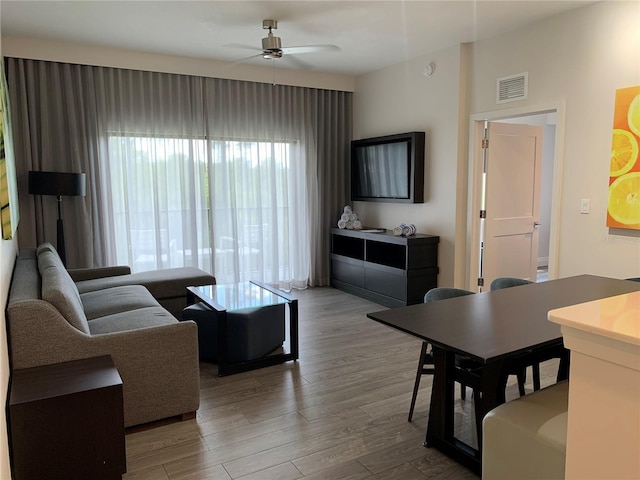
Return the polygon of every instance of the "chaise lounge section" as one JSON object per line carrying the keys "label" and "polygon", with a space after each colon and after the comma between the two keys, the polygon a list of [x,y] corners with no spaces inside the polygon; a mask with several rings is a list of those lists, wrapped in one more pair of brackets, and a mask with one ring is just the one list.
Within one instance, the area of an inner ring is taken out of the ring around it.
{"label": "chaise lounge section", "polygon": [[[199,375],[197,325],[190,321],[179,321],[162,303],[179,313],[186,303],[186,285],[213,284],[216,278],[197,269],[191,268],[127,274],[127,267],[85,270],[75,274],[82,279],[76,284],[63,265],[54,247],[45,243],[36,249],[22,250],[16,262],[7,307],[7,320],[12,370],[110,354],[123,381],[124,413],[126,427],[175,416],[193,416],[199,405]],[[111,275],[103,278],[95,278],[100,274]]]}

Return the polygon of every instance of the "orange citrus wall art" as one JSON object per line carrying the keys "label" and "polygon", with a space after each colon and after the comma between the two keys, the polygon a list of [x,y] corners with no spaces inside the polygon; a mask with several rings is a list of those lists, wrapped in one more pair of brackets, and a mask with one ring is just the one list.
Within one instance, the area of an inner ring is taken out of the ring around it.
{"label": "orange citrus wall art", "polygon": [[607,226],[617,228],[627,228],[640,231],[640,162],[637,157],[640,144],[640,86],[616,89],[616,100],[613,117],[613,138],[611,144],[611,164],[609,168],[609,197],[607,203]]}
{"label": "orange citrus wall art", "polygon": [[609,186],[607,216],[607,226],[610,227],[640,230],[640,162],[639,158],[640,134],[640,86],[616,90],[613,131],[609,180]]}

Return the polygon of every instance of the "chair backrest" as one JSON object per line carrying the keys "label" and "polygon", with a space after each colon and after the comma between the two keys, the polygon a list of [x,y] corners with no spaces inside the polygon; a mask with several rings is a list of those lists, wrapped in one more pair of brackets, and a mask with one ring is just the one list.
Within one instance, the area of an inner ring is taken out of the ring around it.
{"label": "chair backrest", "polygon": [[453,288],[445,287],[440,287],[438,288],[434,288],[430,290],[425,294],[424,299],[424,303],[462,296],[475,294],[475,292],[470,291],[462,289]]}
{"label": "chair backrest", "polygon": [[518,278],[508,277],[502,277],[494,279],[491,283],[490,290],[495,290],[523,285],[534,283],[534,282],[527,280]]}

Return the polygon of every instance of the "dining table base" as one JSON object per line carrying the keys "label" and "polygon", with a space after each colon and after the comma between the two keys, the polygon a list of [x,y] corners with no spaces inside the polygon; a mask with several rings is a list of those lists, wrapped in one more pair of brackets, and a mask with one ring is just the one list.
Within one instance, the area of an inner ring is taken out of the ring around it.
{"label": "dining table base", "polygon": [[[477,441],[477,448],[456,437],[454,422],[454,390],[456,379],[455,353],[450,350],[433,347],[434,370],[431,401],[427,429],[424,446],[436,448],[476,473],[481,474],[482,468],[482,422],[475,420]],[[482,394],[474,415],[479,411],[479,415],[482,419],[488,412],[506,401],[505,392],[509,371],[555,358],[560,358],[560,365],[556,380],[560,381],[568,379],[569,353],[559,341],[531,351],[514,358],[484,364],[478,377],[479,387]]]}

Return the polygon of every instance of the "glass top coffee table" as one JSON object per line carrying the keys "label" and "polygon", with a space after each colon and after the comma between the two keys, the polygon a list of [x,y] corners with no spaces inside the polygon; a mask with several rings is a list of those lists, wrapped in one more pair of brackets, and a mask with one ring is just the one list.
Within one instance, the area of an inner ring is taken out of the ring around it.
{"label": "glass top coffee table", "polygon": [[[196,322],[202,332],[210,324],[215,324],[216,331],[218,375],[222,376],[264,367],[298,359],[299,352],[298,333],[298,309],[297,300],[284,292],[258,281],[252,281],[233,284],[194,286],[187,287],[187,298],[189,305],[199,302],[212,312]],[[230,346],[228,341],[231,335],[236,343],[238,335],[243,335],[244,351],[247,343],[264,342],[266,337],[273,336],[274,326],[281,329],[281,337],[275,342],[282,344],[272,352],[259,355],[258,359],[250,355],[240,354],[234,350],[235,344]],[[241,322],[244,333],[238,333],[238,326]],[[203,346],[200,342],[201,352]]]}

